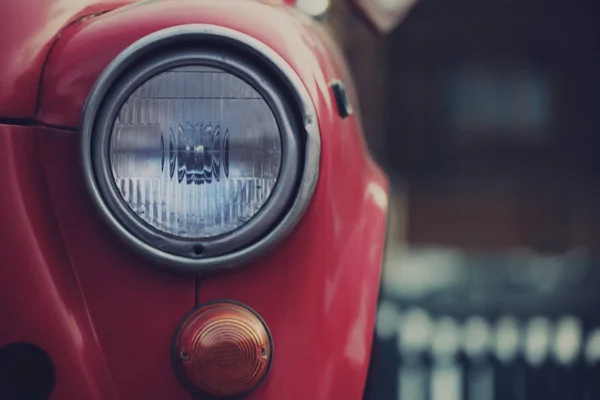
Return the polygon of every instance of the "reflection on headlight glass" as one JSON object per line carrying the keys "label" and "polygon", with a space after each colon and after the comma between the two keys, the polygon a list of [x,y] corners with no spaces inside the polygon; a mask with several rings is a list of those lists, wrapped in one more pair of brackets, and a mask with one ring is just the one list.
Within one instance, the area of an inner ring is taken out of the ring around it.
{"label": "reflection on headlight glass", "polygon": [[223,70],[201,66],[189,66],[166,71],[145,82],[125,102],[114,124],[110,146],[110,160],[115,184],[125,203],[144,221],[162,232],[183,238],[204,238],[231,232],[251,219],[267,201],[277,181],[282,161],[281,138],[276,120],[267,103],[256,90],[243,80]]}

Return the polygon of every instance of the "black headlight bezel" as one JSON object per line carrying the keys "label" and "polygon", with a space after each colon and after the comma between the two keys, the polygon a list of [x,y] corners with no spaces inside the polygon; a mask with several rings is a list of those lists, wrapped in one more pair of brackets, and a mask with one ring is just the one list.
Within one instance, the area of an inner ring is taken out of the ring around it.
{"label": "black headlight bezel", "polygon": [[[136,250],[168,267],[182,271],[199,273],[233,267],[255,257],[273,246],[292,230],[306,209],[316,185],[320,152],[320,139],[314,107],[303,85],[289,65],[267,46],[244,34],[227,28],[204,25],[184,25],[155,32],[137,41],[115,58],[98,79],[87,100],[82,119],[82,149],[85,179],[95,203],[103,217],[119,236]],[[229,233],[210,238],[196,239],[180,238],[161,232],[140,219],[125,202],[116,187],[110,171],[109,151],[111,134],[115,118],[129,95],[150,78],[171,69],[190,65],[201,65],[222,69],[243,79],[259,92],[271,109],[279,127],[282,143],[282,163],[277,183],[270,197],[258,213],[245,224]]]}

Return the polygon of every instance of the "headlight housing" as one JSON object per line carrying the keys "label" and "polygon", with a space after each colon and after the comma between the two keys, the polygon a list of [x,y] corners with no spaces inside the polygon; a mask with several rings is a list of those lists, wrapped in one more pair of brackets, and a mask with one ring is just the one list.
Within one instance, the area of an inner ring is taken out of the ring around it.
{"label": "headlight housing", "polygon": [[157,32],[139,40],[118,56],[101,75],[87,101],[82,121],[83,153],[86,180],[101,213],[118,234],[135,248],[168,266],[191,272],[202,272],[238,265],[272,246],[292,230],[306,208],[316,184],[320,144],[315,112],[307,92],[291,68],[273,51],[250,37],[226,28],[200,25],[186,25]]}

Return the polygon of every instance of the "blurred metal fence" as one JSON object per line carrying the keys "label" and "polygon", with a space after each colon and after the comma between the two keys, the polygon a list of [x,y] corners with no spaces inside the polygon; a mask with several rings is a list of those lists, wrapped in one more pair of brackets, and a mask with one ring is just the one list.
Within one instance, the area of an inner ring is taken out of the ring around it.
{"label": "blurred metal fence", "polygon": [[508,316],[496,321],[487,321],[477,316],[461,322],[449,317],[431,318],[424,310],[412,309],[399,316],[403,327],[390,335],[378,336],[374,351],[374,359],[377,370],[373,375],[372,390],[372,399],[387,400],[591,400],[600,399],[600,330],[583,326],[576,317],[566,317],[554,322],[541,316],[525,321],[519,321]]}
{"label": "blurred metal fence", "polygon": [[[552,287],[545,285],[542,291],[535,289],[540,283],[547,264],[536,262],[536,267],[542,268],[542,274],[520,274],[518,285],[527,296],[516,296],[513,285],[507,283],[511,278],[509,263],[497,263],[498,268],[480,264],[481,258],[469,265],[467,256],[462,268],[453,269],[452,285],[436,283],[431,291],[420,291],[417,296],[413,286],[405,292],[387,290],[379,307],[377,333],[375,341],[368,400],[600,400],[600,313],[596,312],[599,297],[596,282],[600,274],[592,261],[577,264],[573,258],[553,259],[555,279]],[[566,274],[573,275],[579,267],[579,278],[568,284],[557,275],[558,265],[564,266]],[[411,261],[404,258],[403,268],[410,269]],[[528,269],[528,263],[520,263],[520,269]],[[426,268],[423,263],[412,263],[420,268]],[[430,269],[429,274],[440,275]],[[410,280],[405,270],[404,277]]]}

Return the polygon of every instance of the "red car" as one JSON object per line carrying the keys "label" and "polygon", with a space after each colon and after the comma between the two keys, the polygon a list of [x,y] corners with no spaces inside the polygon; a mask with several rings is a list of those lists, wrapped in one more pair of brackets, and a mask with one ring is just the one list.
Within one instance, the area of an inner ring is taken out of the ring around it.
{"label": "red car", "polygon": [[58,400],[236,398],[275,400],[362,399],[369,366],[385,236],[388,195],[387,180],[366,149],[348,69],[333,41],[319,23],[283,1],[228,0],[118,1],[106,0],[4,0],[0,5],[0,184],[0,233],[3,265],[0,269],[0,399],[53,399]]}

